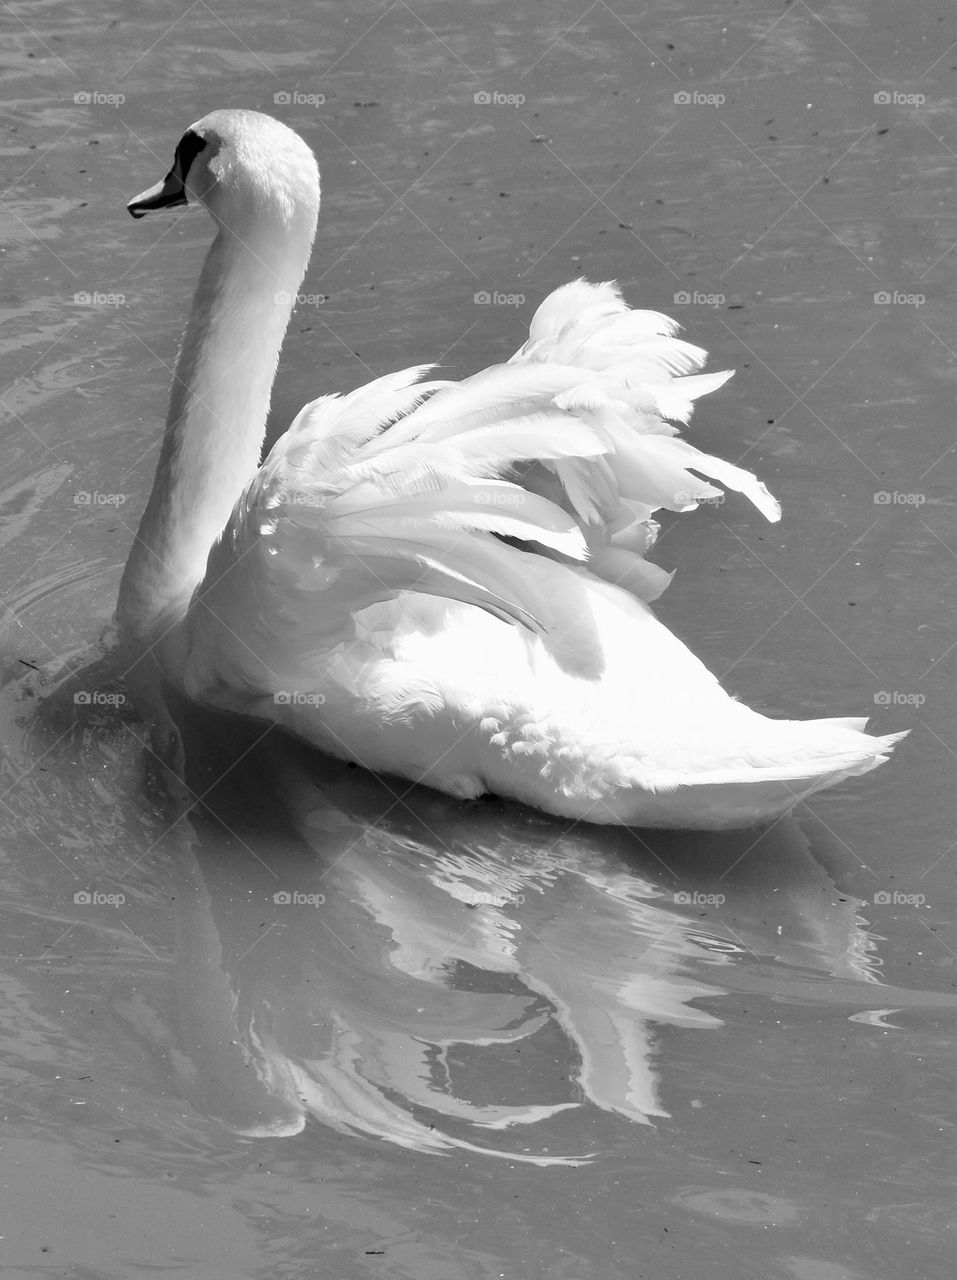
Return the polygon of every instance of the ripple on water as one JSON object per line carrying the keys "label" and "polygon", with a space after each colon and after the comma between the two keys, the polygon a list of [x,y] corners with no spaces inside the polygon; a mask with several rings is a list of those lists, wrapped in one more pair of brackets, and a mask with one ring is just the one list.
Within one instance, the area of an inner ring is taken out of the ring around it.
{"label": "ripple on water", "polygon": [[779,1226],[798,1222],[802,1216],[796,1205],[789,1200],[744,1188],[723,1188],[685,1191],[672,1198],[673,1203],[689,1210],[728,1222],[762,1226]]}

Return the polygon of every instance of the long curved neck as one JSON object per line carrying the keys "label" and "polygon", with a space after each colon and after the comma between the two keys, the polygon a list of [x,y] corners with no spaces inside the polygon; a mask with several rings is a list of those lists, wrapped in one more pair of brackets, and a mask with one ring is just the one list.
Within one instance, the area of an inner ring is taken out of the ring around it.
{"label": "long curved neck", "polygon": [[239,235],[222,227],[204,262],[175,369],[166,424],[152,491],[121,581],[116,617],[122,634],[144,640],[161,616],[185,609],[192,591],[204,576],[208,552],[228,522],[233,507],[258,467],[271,391],[282,342],[309,256],[315,224],[315,217],[297,222],[258,224]]}

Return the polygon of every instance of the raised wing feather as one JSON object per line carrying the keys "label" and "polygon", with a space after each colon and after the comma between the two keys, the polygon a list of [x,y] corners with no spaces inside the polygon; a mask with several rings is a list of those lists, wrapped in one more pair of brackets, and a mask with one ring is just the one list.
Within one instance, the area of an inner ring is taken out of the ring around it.
{"label": "raised wing feather", "polygon": [[562,664],[584,672],[590,661],[571,572],[567,599],[540,589],[529,551],[579,565],[649,600],[666,587],[670,576],[642,556],[654,540],[656,509],[687,510],[721,493],[710,478],[744,494],[772,521],[780,515],[775,501],[753,475],[679,440],[673,421],[687,422],[696,398],[722,385],[730,373],[700,374],[706,353],[676,337],[677,324],[659,313],[629,310],[615,285],[575,281],[547,296],[532,319],[528,341],[511,360],[458,383],[421,380],[431,366],[419,366],[382,377],[345,396],[325,396],[305,406],[249,486],[211,555],[187,619],[193,692],[217,680],[257,687],[268,669],[273,685],[285,662],[300,663],[306,632],[316,652],[350,640],[358,610],[409,591],[467,602],[541,635]]}

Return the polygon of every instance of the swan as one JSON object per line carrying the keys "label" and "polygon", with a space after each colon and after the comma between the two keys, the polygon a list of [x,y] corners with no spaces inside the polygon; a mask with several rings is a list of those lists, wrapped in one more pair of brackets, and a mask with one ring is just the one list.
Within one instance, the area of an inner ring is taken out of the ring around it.
{"label": "swan", "polygon": [[743,827],[778,817],[804,796],[881,764],[901,734],[870,737],[859,719],[773,720],[736,701],[648,607],[671,577],[644,557],[656,534],[655,510],[688,511],[727,488],[745,495],[770,521],[779,519],[779,506],[756,477],[680,440],[675,422],[687,423],[695,399],[718,388],[731,373],[701,374],[706,353],[677,337],[678,324],[656,312],[631,310],[614,284],[574,281],[547,295],[532,318],[528,339],[511,359],[457,383],[437,378],[426,364],[381,377],[345,395],[325,394],[305,406],[260,466],[267,411],[281,345],[310,256],[321,199],[314,153],[297,133],[266,114],[219,109],[185,131],[166,178],[127,204],[135,219],[160,209],[201,203],[216,223],[179,351],[154,483],[122,577],[116,615],[129,688],[161,761],[182,777],[182,745],[168,703],[168,685],[196,702],[273,723],[337,757],[469,800],[489,792],[577,821],[677,828]]}

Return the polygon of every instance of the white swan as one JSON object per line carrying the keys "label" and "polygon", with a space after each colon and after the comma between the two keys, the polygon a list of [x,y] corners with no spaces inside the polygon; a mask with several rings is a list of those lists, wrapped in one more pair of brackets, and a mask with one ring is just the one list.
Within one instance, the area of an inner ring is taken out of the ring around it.
{"label": "white swan", "polygon": [[743,493],[771,520],[778,506],[752,475],[681,442],[668,420],[687,421],[694,398],[723,384],[728,374],[699,375],[706,354],[675,337],[676,324],[658,313],[628,310],[613,285],[568,284],[547,297],[532,319],[529,340],[511,360],[457,384],[420,380],[428,365],[378,379],[344,397],[324,396],[306,406],[257,471],[277,358],[314,238],[320,200],[316,159],[298,134],[256,112],[229,110],[210,113],[184,133],[165,181],[129,202],[132,215],[198,201],[216,222],[178,359],[154,486],[123,576],[117,610],[134,696],[152,724],[156,751],[179,768],[178,736],[163,703],[162,680],[170,680],[194,700],[275,722],[335,755],[466,798],[492,791],[561,815],[595,822],[682,827],[742,826],[779,815],[804,795],[881,764],[899,735],[869,737],[861,720],[774,721],[737,702],[647,607],[670,577],[641,557],[655,536],[654,509],[686,510],[721,492],[690,469]]}

